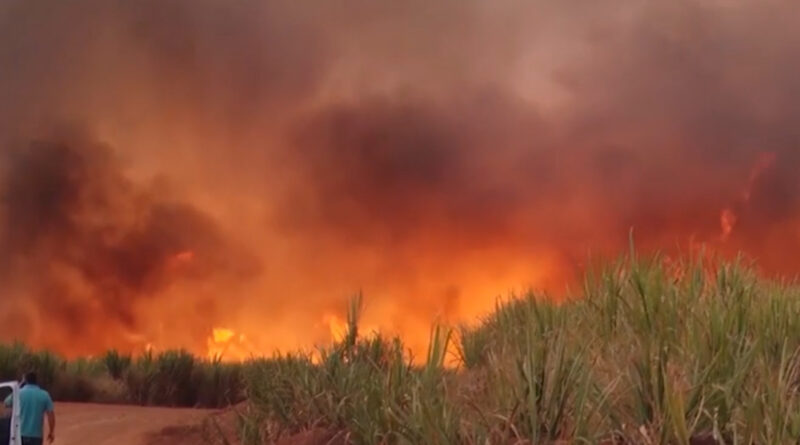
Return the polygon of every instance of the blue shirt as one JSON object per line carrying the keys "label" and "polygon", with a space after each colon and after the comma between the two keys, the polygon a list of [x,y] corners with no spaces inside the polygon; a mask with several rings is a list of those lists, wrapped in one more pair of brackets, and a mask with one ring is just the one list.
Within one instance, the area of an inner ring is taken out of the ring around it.
{"label": "blue shirt", "polygon": [[[33,438],[43,438],[44,414],[47,412],[53,412],[54,408],[52,400],[49,394],[36,385],[27,384],[19,391],[20,405],[20,414],[21,436]],[[5,406],[11,406],[13,401],[12,395],[5,399]]]}

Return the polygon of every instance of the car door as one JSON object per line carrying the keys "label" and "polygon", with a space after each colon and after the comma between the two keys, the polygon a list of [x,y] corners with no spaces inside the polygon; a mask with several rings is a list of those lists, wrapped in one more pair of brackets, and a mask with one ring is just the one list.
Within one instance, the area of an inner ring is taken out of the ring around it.
{"label": "car door", "polygon": [[6,382],[0,384],[0,406],[10,395],[11,399],[11,409],[6,408],[0,420],[3,424],[0,424],[0,445],[21,445],[20,426],[19,386],[17,382]]}

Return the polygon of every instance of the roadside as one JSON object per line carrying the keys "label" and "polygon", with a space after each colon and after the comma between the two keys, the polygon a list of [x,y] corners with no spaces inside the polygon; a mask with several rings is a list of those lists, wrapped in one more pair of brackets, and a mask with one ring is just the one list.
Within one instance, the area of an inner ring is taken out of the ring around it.
{"label": "roadside", "polygon": [[[188,434],[215,410],[129,406],[88,404],[56,403],[56,409],[58,420],[56,445],[84,445],[89,443],[95,445],[149,445],[153,440],[154,435],[163,433]],[[174,440],[168,443],[197,443]]]}

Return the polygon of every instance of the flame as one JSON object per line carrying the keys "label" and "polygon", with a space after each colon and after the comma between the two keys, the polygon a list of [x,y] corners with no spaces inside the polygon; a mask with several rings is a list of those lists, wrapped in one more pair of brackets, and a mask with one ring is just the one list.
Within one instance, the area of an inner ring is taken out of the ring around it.
{"label": "flame", "polygon": [[327,326],[330,333],[330,337],[333,341],[338,342],[343,340],[346,336],[348,327],[347,322],[335,314],[324,314],[323,317],[323,323]]}
{"label": "flame", "polygon": [[226,343],[236,336],[236,333],[232,330],[225,328],[213,328],[212,333],[213,343]]}
{"label": "flame", "polygon": [[238,360],[245,359],[251,352],[244,344],[245,340],[245,336],[241,334],[237,334],[233,329],[221,327],[212,328],[211,334],[207,340],[207,350],[206,354],[209,359]]}
{"label": "flame", "polygon": [[[769,169],[775,162],[778,156],[773,152],[760,153],[750,171],[747,182],[739,196],[738,207],[745,207],[749,204],[752,197],[754,187],[767,169]],[[735,211],[731,208],[724,208],[720,215],[720,225],[721,231],[720,240],[727,241],[732,234],[739,219]]]}
{"label": "flame", "polygon": [[[348,321],[335,313],[327,313],[322,316],[322,325],[326,327],[329,333],[328,341],[339,342],[344,340],[348,332]],[[377,324],[359,321],[358,328],[358,336],[368,336],[379,333],[381,330]]]}
{"label": "flame", "polygon": [[721,213],[720,220],[721,232],[721,239],[724,241],[728,239],[731,235],[735,227],[737,221],[737,217],[735,213],[730,209],[725,208]]}

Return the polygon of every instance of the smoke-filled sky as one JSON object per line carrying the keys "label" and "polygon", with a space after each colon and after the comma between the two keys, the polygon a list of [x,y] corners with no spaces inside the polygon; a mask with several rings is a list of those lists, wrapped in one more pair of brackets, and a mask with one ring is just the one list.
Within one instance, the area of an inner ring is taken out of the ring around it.
{"label": "smoke-filled sky", "polygon": [[414,347],[423,346],[432,320],[466,321],[490,309],[498,295],[532,286],[558,293],[578,277],[589,255],[613,255],[625,248],[631,227],[641,248],[671,250],[702,244],[726,254],[744,249],[769,273],[795,274],[800,261],[800,149],[800,7],[792,0],[565,1],[533,0],[446,0],[307,2],[264,0],[0,0],[0,337],[53,348],[68,354],[95,353],[106,348],[185,347],[203,354],[215,327],[229,329],[219,336],[241,350],[267,353],[325,342],[340,321],[347,298],[362,289],[366,297],[365,326],[405,335]]}

